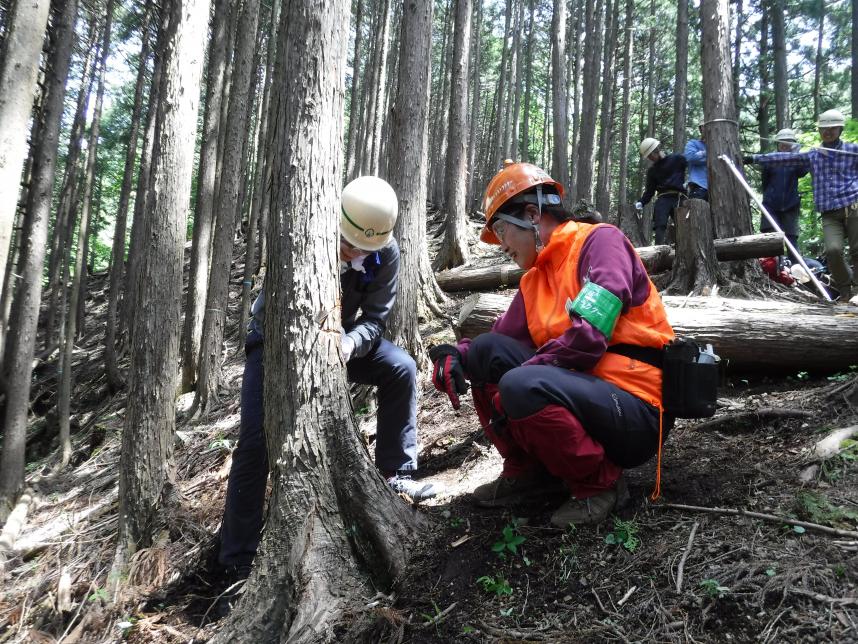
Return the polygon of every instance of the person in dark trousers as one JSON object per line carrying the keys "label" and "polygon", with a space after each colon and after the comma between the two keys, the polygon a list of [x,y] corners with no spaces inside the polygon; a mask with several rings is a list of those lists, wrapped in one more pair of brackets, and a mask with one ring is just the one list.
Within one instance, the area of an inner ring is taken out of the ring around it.
{"label": "person in dark trousers", "polygon": [[653,217],[653,227],[656,245],[664,244],[669,219],[674,216],[675,209],[686,195],[685,185],[685,171],[688,163],[682,154],[666,154],[661,148],[660,140],[645,137],[640,146],[640,155],[653,163],[647,171],[645,191],[634,207],[640,212],[657,192],[658,197],[655,203]]}
{"label": "person in dark trousers", "polygon": [[[845,117],[840,111],[832,109],[820,114],[818,121],[818,130],[823,144],[806,152],[779,152],[764,154],[747,155],[742,159],[746,163],[755,163],[765,167],[796,168],[811,172],[815,207],[821,213],[825,257],[835,287],[839,293],[839,302],[858,305],[858,145],[840,140],[845,124]],[[852,265],[851,269],[844,256],[847,244]]]}
{"label": "person in dark trousers", "polygon": [[688,141],[685,147],[683,155],[686,159],[688,166],[688,175],[687,194],[690,199],[700,199],[708,202],[708,182],[707,151],[703,135],[703,125],[699,125],[700,139],[692,139]]}
{"label": "person in dark trousers", "polygon": [[634,248],[619,229],[611,225],[585,223],[562,207],[563,187],[536,165],[509,162],[487,185],[483,208],[487,220],[480,239],[499,246],[525,273],[509,308],[495,323],[490,333],[431,348],[434,386],[448,395],[455,409],[469,381],[476,411],[485,433],[504,459],[500,477],[473,490],[472,501],[480,507],[502,507],[543,499],[552,492],[566,493],[567,500],[552,514],[551,523],[564,529],[570,524],[593,524],[605,520],[627,493],[622,476],[623,468],[637,467],[658,453],[673,420],[662,411],[662,372],[652,359],[675,337],[658,294]]}
{"label": "person in dark trousers", "polygon": [[[409,354],[382,337],[388,316],[395,302],[400,257],[398,245],[392,234],[398,210],[398,200],[390,185],[378,177],[366,176],[351,181],[343,190],[340,246],[342,299],[341,304],[342,320],[341,347],[346,362],[349,382],[378,386],[377,434],[375,444],[376,465],[391,487],[417,500],[433,497],[438,492],[432,484],[410,478],[417,467],[416,405],[417,401],[416,364]],[[236,581],[246,578],[260,542],[268,467],[268,458],[263,425],[263,342],[264,288],[251,307],[252,314],[245,346],[246,360],[241,393],[241,423],[238,444],[233,454],[220,533],[219,561],[228,579]]]}
{"label": "person in dark trousers", "polygon": [[[798,180],[809,172],[807,168],[764,165],[762,169],[763,204],[794,247],[798,248],[800,204],[801,200],[798,190]],[[800,148],[795,134],[792,129],[784,128],[776,134],[775,139],[779,152],[795,152]],[[762,217],[760,232],[772,232],[774,229],[767,219]]]}

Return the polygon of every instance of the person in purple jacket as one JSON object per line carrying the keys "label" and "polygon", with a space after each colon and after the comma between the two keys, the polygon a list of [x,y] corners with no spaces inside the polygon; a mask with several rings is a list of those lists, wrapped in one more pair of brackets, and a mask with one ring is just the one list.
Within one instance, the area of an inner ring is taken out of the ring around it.
{"label": "person in purple jacket", "polygon": [[480,239],[497,245],[526,272],[509,308],[495,323],[490,333],[431,348],[434,386],[448,395],[455,409],[470,380],[475,407],[486,435],[505,459],[500,477],[473,490],[472,501],[480,507],[501,507],[545,497],[548,492],[566,492],[569,498],[551,515],[554,526],[597,523],[604,520],[625,495],[622,469],[641,465],[658,452],[673,420],[662,413],[660,356],[663,348],[674,336],[658,294],[634,248],[619,229],[611,225],[585,223],[562,208],[563,187],[535,165],[509,162],[488,185],[484,202],[486,225]]}

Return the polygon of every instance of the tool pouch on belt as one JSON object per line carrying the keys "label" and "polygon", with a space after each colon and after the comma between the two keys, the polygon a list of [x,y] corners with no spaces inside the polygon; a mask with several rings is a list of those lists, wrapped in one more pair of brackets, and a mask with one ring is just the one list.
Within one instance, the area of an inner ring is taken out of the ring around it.
{"label": "tool pouch on belt", "polygon": [[662,402],[665,413],[677,418],[700,418],[709,417],[714,414],[717,400],[717,388],[720,377],[720,359],[714,352],[711,345],[701,346],[692,339],[677,337],[661,350],[624,344],[610,345],[607,350],[614,353],[618,353],[662,369]]}
{"label": "tool pouch on belt", "polygon": [[710,417],[715,413],[720,359],[714,352],[711,345],[706,345],[702,348],[692,339],[677,337],[663,349],[663,380],[662,395],[665,412],[679,418],[697,418]]}

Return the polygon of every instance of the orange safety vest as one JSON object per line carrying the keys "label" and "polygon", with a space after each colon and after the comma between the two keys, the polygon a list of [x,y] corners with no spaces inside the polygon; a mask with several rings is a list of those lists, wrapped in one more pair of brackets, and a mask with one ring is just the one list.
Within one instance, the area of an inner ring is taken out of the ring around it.
{"label": "orange safety vest", "polygon": [[[586,240],[595,229],[608,224],[589,224],[569,220],[554,230],[548,243],[538,256],[535,265],[521,278],[520,287],[524,301],[529,332],[537,347],[561,335],[571,327],[571,321],[565,308],[567,298],[574,300],[583,286],[578,274],[579,255]],[[660,349],[674,338],[674,333],[668,322],[664,308],[655,286],[650,282],[649,295],[643,303],[620,314],[608,345],[625,344]],[[589,373],[617,386],[661,410],[662,406],[662,371],[648,364],[616,353],[606,352]]]}

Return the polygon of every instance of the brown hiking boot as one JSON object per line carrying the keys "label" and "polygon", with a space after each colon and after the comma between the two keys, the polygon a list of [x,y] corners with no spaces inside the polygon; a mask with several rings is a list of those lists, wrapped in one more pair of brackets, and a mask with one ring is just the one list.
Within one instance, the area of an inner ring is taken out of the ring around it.
{"label": "brown hiking boot", "polygon": [[584,499],[578,499],[571,497],[555,511],[551,518],[551,523],[557,527],[566,528],[569,524],[582,525],[597,524],[605,520],[616,507],[625,503],[628,498],[628,492],[624,478],[620,476],[614,488]]}
{"label": "brown hiking boot", "polygon": [[554,492],[558,492],[564,489],[561,481],[545,473],[540,473],[518,477],[506,477],[500,476],[495,480],[476,487],[471,496],[471,500],[474,505],[487,508],[504,507],[512,506],[533,498]]}

